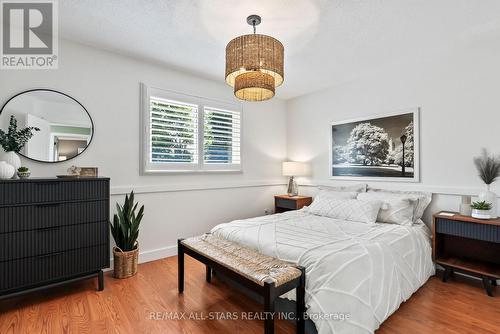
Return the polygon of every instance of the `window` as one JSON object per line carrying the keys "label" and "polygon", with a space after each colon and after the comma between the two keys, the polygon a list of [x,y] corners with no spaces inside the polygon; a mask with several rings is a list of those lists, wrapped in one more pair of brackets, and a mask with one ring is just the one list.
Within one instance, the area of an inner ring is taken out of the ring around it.
{"label": "window", "polygon": [[158,89],[142,85],[143,111],[143,173],[150,173],[180,171],[241,171],[241,107],[237,105]]}

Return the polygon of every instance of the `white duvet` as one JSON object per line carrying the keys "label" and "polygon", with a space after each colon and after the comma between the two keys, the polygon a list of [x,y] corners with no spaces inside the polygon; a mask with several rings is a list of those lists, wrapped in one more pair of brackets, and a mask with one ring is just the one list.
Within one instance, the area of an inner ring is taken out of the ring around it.
{"label": "white duvet", "polygon": [[[315,324],[319,334],[334,333],[372,333],[407,299],[435,273],[432,261],[429,231],[423,223],[412,226],[403,226],[392,224],[376,224],[372,225],[340,220],[309,214],[306,209],[243,220],[239,220],[217,226],[211,231],[218,236],[245,245],[262,253],[306,267],[306,296],[307,312]],[[293,294],[285,297],[293,298]]]}

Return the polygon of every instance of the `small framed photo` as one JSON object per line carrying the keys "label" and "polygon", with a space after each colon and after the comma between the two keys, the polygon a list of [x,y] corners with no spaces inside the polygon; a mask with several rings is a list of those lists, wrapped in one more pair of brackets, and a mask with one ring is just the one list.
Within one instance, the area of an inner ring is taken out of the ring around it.
{"label": "small framed photo", "polygon": [[97,177],[98,175],[98,168],[96,167],[80,167],[79,170],[80,168],[79,176],[82,177]]}

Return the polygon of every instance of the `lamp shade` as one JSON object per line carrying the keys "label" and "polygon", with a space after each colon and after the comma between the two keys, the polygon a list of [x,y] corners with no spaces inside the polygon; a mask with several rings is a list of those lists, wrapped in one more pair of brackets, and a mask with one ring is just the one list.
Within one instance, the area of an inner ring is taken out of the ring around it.
{"label": "lamp shade", "polygon": [[270,36],[256,33],[256,25],[261,24],[261,17],[257,15],[250,15],[247,19],[247,23],[253,26],[254,33],[240,36],[235,38],[228,43],[226,47],[226,61],[225,78],[227,83],[234,88],[234,93],[237,98],[248,101],[263,101],[272,98],[275,94],[275,88],[281,85],[284,80],[284,48],[282,43],[278,40]]}
{"label": "lamp shade", "polygon": [[306,163],[300,162],[294,162],[288,161],[290,162],[283,162],[282,165],[282,172],[283,176],[303,176],[307,175],[308,170],[308,166]]}

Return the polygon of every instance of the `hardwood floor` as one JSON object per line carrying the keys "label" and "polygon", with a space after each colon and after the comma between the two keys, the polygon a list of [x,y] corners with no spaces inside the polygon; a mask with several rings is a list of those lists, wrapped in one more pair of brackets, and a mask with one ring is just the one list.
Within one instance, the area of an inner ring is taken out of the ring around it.
{"label": "hardwood floor", "polygon": [[[206,316],[211,312],[261,312],[261,306],[252,300],[244,297],[215,278],[211,284],[206,283],[204,266],[186,256],[186,287],[184,295],[177,295],[177,275],[176,256],[140,265],[138,276],[124,280],[115,280],[108,272],[105,277],[106,288],[103,292],[95,291],[96,282],[92,280],[84,281],[11,299],[0,301],[0,333],[45,333],[49,334],[66,333],[263,333],[262,322],[257,320],[231,320],[225,319],[213,320],[187,319],[172,320],[164,319],[151,320],[152,315],[168,317],[168,312],[197,312]],[[500,333],[500,288],[496,288],[497,298],[487,297],[480,284],[452,276],[448,284],[441,283],[438,277],[434,277],[382,325],[377,334],[403,333],[407,334],[440,333]],[[295,325],[280,319],[277,323],[277,333],[295,333]]]}

